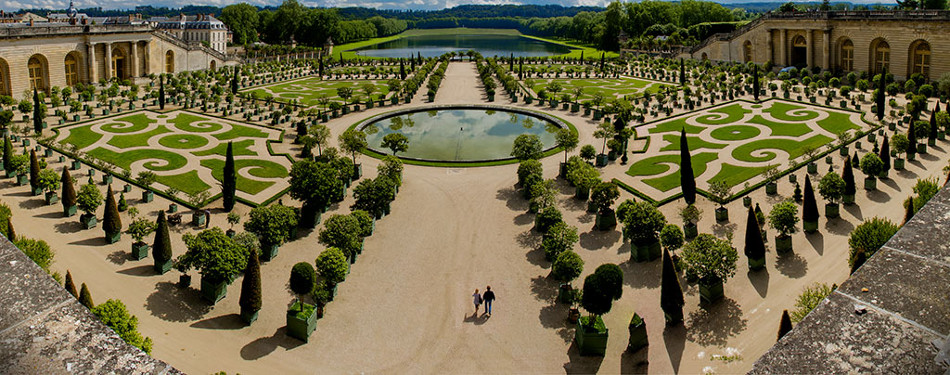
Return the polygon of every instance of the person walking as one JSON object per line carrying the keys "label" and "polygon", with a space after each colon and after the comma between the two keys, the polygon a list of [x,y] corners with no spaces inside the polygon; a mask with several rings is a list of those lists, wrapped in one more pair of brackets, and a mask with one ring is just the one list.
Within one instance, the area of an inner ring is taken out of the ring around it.
{"label": "person walking", "polygon": [[492,303],[495,299],[495,296],[490,286],[487,286],[486,289],[482,297],[484,301],[485,305],[485,312],[489,318],[491,316],[492,308]]}
{"label": "person walking", "polygon": [[209,228],[210,225],[211,211],[207,209],[204,210],[204,211],[206,219],[206,223],[205,228]]}
{"label": "person walking", "polygon": [[482,297],[478,289],[476,289],[473,295],[473,301],[475,308],[475,315],[477,315],[477,313],[482,302]]}

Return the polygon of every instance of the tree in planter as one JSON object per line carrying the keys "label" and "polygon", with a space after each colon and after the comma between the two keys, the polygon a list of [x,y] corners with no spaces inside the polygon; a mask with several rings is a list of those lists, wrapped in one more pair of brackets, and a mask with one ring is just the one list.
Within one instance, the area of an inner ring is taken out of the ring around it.
{"label": "tree in planter", "polygon": [[128,211],[132,219],[126,231],[133,239],[134,241],[132,245],[132,255],[137,261],[147,256],[148,250],[148,244],[143,241],[144,237],[150,234],[157,228],[158,224],[151,221],[143,217],[137,217],[138,211],[134,206]]}
{"label": "tree in planter", "polygon": [[525,185],[525,181],[527,181],[528,177],[532,175],[537,176],[539,180],[544,178],[540,176],[542,176],[543,170],[542,164],[538,161],[533,159],[525,160],[520,162],[519,167],[517,171],[518,180],[517,184],[523,188],[528,189],[529,187]]}
{"label": "tree in planter", "polygon": [[748,209],[747,222],[745,236],[744,253],[747,257],[750,270],[759,270],[765,268],[765,254],[766,252],[764,239],[760,230],[760,224],[751,205]]}
{"label": "tree in planter", "polygon": [[673,325],[682,322],[683,318],[683,313],[682,309],[685,302],[681,286],[669,251],[664,251],[663,258],[663,265],[661,287],[661,297],[660,306],[664,313],[665,320],[668,325]]}
{"label": "tree in planter", "polygon": [[702,214],[702,210],[693,204],[689,204],[681,209],[679,214],[684,223],[683,226],[685,238],[690,239],[695,237],[698,233],[696,223],[701,220]]}
{"label": "tree in planter", "polygon": [[577,228],[562,221],[559,221],[550,226],[543,236],[542,241],[542,247],[544,250],[546,259],[550,261],[556,260],[561,253],[572,250],[579,238],[577,232]]}
{"label": "tree in planter", "polygon": [[681,255],[688,274],[695,276],[699,281],[701,299],[710,303],[715,302],[723,297],[723,282],[735,275],[738,256],[737,252],[728,241],[717,238],[709,234],[704,233],[697,236],[697,238],[685,245]]}
{"label": "tree in planter", "polygon": [[563,221],[562,213],[558,210],[556,206],[548,206],[536,216],[535,229],[539,232],[544,233],[548,233],[552,227],[558,223]]}
{"label": "tree in planter", "polygon": [[68,269],[66,274],[64,287],[73,297],[78,299],[79,297],[77,290],[70,272]]}
{"label": "tree in planter", "polygon": [[666,219],[655,206],[647,202],[640,201],[628,206],[620,220],[624,224],[623,231],[624,238],[631,241],[631,258],[637,261],[643,261],[652,260],[660,257],[661,246],[659,242],[659,233],[663,228],[666,223]]}
{"label": "tree in planter", "polygon": [[[835,218],[839,217],[839,201],[845,193],[847,182],[835,172],[830,172],[824,176],[819,183],[819,192],[822,196],[828,202],[825,207],[826,215],[827,218]],[[853,182],[853,174],[851,177]]]}
{"label": "tree in planter", "polygon": [[292,267],[289,284],[291,290],[296,296],[296,302],[293,306],[303,310],[305,304],[300,300],[300,296],[311,293],[315,286],[317,276],[313,266],[306,262],[298,262]]}
{"label": "tree in planter", "polygon": [[842,175],[842,179],[844,183],[844,186],[842,190],[842,199],[845,204],[853,204],[855,199],[856,191],[856,187],[854,179],[854,175],[852,166],[846,162]]}
{"label": "tree in planter", "polygon": [[293,208],[278,204],[266,206],[258,206],[250,211],[248,220],[244,224],[244,230],[254,234],[258,237],[263,251],[261,255],[263,261],[268,261],[277,255],[277,248],[290,238],[292,228],[297,227],[297,215]]}
{"label": "tree in planter", "polygon": [[684,199],[687,205],[691,205],[695,203],[696,195],[696,186],[694,174],[691,162],[691,157],[685,132],[685,128],[681,129],[680,146],[680,180]]}
{"label": "tree in planter", "polygon": [[409,142],[408,138],[404,135],[400,133],[391,133],[384,136],[381,146],[389,149],[394,153],[391,155],[395,156],[399,152],[406,152],[409,148]]}
{"label": "tree in planter", "polygon": [[552,274],[555,278],[568,284],[581,275],[583,271],[584,262],[582,258],[572,250],[567,250],[560,253],[554,261],[552,267]]}
{"label": "tree in planter", "polygon": [[30,150],[30,159],[29,170],[30,176],[29,181],[33,195],[38,195],[42,190],[39,183],[40,166],[34,150]]}
{"label": "tree in planter", "polygon": [[910,148],[910,142],[906,135],[899,133],[892,135],[890,145],[898,157],[894,161],[894,170],[903,170],[904,168],[905,160],[899,157],[902,154],[908,153]]}
{"label": "tree in planter", "polygon": [[153,194],[150,187],[156,182],[157,176],[154,172],[146,170],[147,171],[141,171],[137,174],[136,181],[139,185],[143,186],[145,190],[143,191],[142,195],[143,201],[147,203],[152,201]]}
{"label": "tree in planter", "polygon": [[[623,273],[619,266],[609,263],[600,266],[590,275],[585,278],[581,303],[582,307],[589,312],[589,316],[581,318],[575,336],[581,349],[582,354],[591,353],[603,355],[606,348],[606,338],[607,332],[601,316],[609,312],[613,301],[619,299],[622,295]],[[602,335],[604,339],[595,341],[587,335]]]}
{"label": "tree in planter", "polygon": [[316,260],[316,266],[319,273],[332,289],[336,285],[344,281],[349,271],[349,262],[347,257],[342,250],[334,247],[329,247],[320,254]]}
{"label": "tree in planter", "polygon": [[366,134],[362,131],[353,129],[349,129],[341,134],[338,141],[342,150],[351,155],[353,162],[357,167],[356,175],[354,175],[354,178],[359,178],[361,174],[360,164],[357,164],[357,155],[368,146],[366,139]]}
{"label": "tree in planter", "polygon": [[776,205],[769,214],[769,225],[780,233],[776,238],[776,250],[780,253],[784,253],[792,250],[792,242],[791,235],[797,231],[797,224],[799,220],[798,213],[798,208],[794,201],[786,200]]}
{"label": "tree in planter", "polygon": [[911,124],[908,124],[908,129],[907,133],[908,145],[907,150],[906,148],[907,159],[911,161],[915,160],[915,156],[918,150],[918,138],[917,134],[916,129],[917,128],[915,119],[911,119]]}
{"label": "tree in planter", "polygon": [[402,182],[402,174],[404,167],[402,161],[394,156],[389,155],[382,158],[382,164],[377,166],[377,176],[386,176],[394,183],[396,187],[401,186]]}
{"label": "tree in planter", "polygon": [[103,201],[103,196],[96,186],[92,184],[85,184],[80,187],[77,197],[78,208],[85,213],[80,217],[80,221],[84,224],[86,229],[90,229],[96,225],[96,221],[95,212],[102,203]]}
{"label": "tree in planter", "polygon": [[664,250],[673,253],[682,247],[685,239],[683,233],[677,225],[673,224],[666,224],[660,232],[659,236],[660,242]]}
{"label": "tree in planter", "polygon": [[358,219],[350,215],[344,215],[336,214],[327,218],[324,223],[324,229],[320,231],[319,236],[320,243],[336,248],[343,252],[347,259],[354,260],[357,254],[361,252],[362,242],[362,235],[363,229]]}
{"label": "tree in planter", "polygon": [[236,172],[233,151],[233,145],[231,141],[229,141],[227,147],[225,163],[223,171],[222,190],[222,197],[224,209],[225,211],[230,212],[233,208],[235,204],[236,184]]}
{"label": "tree in planter", "polygon": [[111,328],[121,338],[128,344],[139,348],[147,354],[151,354],[153,342],[149,337],[143,338],[141,334],[138,330],[138,319],[127,311],[126,306],[119,300],[111,299],[100,305],[90,308],[91,312],[105,325]]}
{"label": "tree in planter", "polygon": [[805,184],[803,204],[803,215],[802,213],[803,228],[806,233],[814,233],[818,228],[819,214],[816,201],[813,187],[808,176],[805,176]]}
{"label": "tree in planter", "polygon": [[614,212],[611,207],[620,195],[619,190],[616,184],[612,182],[601,182],[593,187],[591,195],[591,202],[597,210],[596,223],[596,227],[600,230],[608,230],[616,225],[616,217]]}
{"label": "tree in planter", "polygon": [[878,154],[884,165],[884,169],[880,176],[881,177],[886,179],[888,172],[891,168],[891,158],[888,137],[885,135],[881,146]]}
{"label": "tree in planter", "polygon": [[4,133],[3,146],[3,162],[4,168],[9,178],[10,173],[14,172],[16,169],[13,167],[12,162],[14,155],[12,143],[9,138],[8,134]]}
{"label": "tree in planter", "polygon": [[185,234],[182,238],[188,250],[178,258],[178,262],[189,268],[193,267],[202,275],[202,293],[204,298],[214,304],[226,294],[226,285],[230,283],[235,275],[245,270],[248,258],[248,249],[240,245],[230,238],[219,228],[215,227],[201,231],[196,235],[189,233]]}
{"label": "tree in planter", "polygon": [[576,186],[575,197],[582,200],[587,200],[590,194],[590,190],[600,182],[600,171],[589,164],[583,163],[568,168],[567,180]]}
{"label": "tree in planter", "polygon": [[[614,126],[608,122],[604,122],[598,126],[597,130],[593,134],[595,138],[603,139],[603,143],[601,155],[605,155],[606,149],[607,140],[612,138],[616,135],[616,131]],[[603,166],[605,164],[601,164],[601,160],[599,158],[598,163],[599,166]]]}
{"label": "tree in planter", "polygon": [[712,196],[714,201],[720,205],[715,211],[716,221],[728,221],[728,209],[726,209],[724,205],[726,201],[731,194],[731,186],[723,180],[711,181],[708,190]]}
{"label": "tree in planter", "polygon": [[60,186],[60,177],[53,169],[45,168],[39,172],[38,186],[45,192],[47,204],[55,203],[56,191]]}
{"label": "tree in planter", "polygon": [[536,160],[540,159],[542,156],[543,145],[537,135],[529,134],[521,134],[513,141],[512,150],[510,155],[516,159],[522,161],[531,159]]}
{"label": "tree in planter", "polygon": [[82,282],[79,297],[79,302],[87,308],[91,309],[95,307],[95,305],[92,299],[91,294],[86,284]]}
{"label": "tree in planter", "polygon": [[242,319],[245,323],[250,324],[256,320],[258,313],[262,306],[261,276],[260,269],[260,264],[257,251],[251,250],[247,266],[244,272],[244,277],[242,281],[241,295],[239,301]]}
{"label": "tree in planter", "polygon": [[378,219],[389,213],[391,203],[395,197],[395,183],[388,177],[384,175],[378,176],[374,179],[367,179],[360,182],[353,190],[353,195],[356,201],[351,207],[351,209],[365,210]]}
{"label": "tree in planter", "polygon": [[122,230],[121,218],[120,218],[115,198],[110,184],[108,188],[105,201],[105,207],[103,219],[103,229],[105,233],[106,242],[111,244],[118,241]]}
{"label": "tree in planter", "polygon": [[849,264],[852,273],[858,269],[865,261],[876,253],[901,227],[886,219],[874,217],[864,221],[852,230],[849,236]]}
{"label": "tree in planter", "polygon": [[319,215],[329,203],[333,197],[340,195],[344,187],[343,181],[339,178],[337,170],[327,163],[306,160],[293,163],[290,175],[290,196],[295,199],[303,201],[301,221],[305,227],[314,228],[319,221]]}
{"label": "tree in planter", "polygon": [[596,150],[593,146],[588,144],[581,147],[579,153],[580,158],[589,163],[596,157]]}
{"label": "tree in planter", "polygon": [[153,263],[155,271],[160,274],[163,274],[171,268],[172,251],[167,220],[164,211],[159,211],[159,216],[156,223],[152,249],[153,253]]}
{"label": "tree in planter", "polygon": [[876,190],[876,178],[883,170],[883,163],[877,155],[873,153],[867,153],[861,160],[861,170],[866,175],[865,180],[865,190]]}
{"label": "tree in planter", "polygon": [[560,128],[555,136],[557,147],[563,148],[565,160],[560,169],[560,176],[566,176],[566,167],[568,160],[568,153],[576,149],[579,143],[578,134],[566,128]]}

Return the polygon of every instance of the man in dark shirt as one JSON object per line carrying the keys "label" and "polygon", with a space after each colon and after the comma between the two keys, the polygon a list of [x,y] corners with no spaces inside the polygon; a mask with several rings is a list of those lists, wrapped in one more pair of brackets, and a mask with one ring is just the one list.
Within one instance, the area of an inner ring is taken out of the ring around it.
{"label": "man in dark shirt", "polygon": [[490,286],[487,286],[485,291],[482,297],[485,303],[485,312],[490,318],[492,309],[492,303],[495,298],[495,296]]}

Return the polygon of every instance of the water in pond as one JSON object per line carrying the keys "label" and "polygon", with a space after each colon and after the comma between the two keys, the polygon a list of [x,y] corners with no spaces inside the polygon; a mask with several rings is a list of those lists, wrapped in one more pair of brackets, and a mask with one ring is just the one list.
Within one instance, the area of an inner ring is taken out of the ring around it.
{"label": "water in pond", "polygon": [[558,126],[546,120],[525,114],[496,110],[466,108],[423,111],[399,115],[379,120],[364,127],[369,147],[381,153],[391,154],[391,150],[383,148],[381,144],[385,135],[398,132],[406,135],[409,140],[409,150],[398,154],[400,156],[421,159],[443,161],[475,161],[510,158],[513,141],[520,134],[534,134],[538,136],[545,150],[555,146],[555,136]]}
{"label": "water in pond", "polygon": [[358,55],[390,58],[414,56],[419,52],[424,57],[438,57],[446,52],[476,50],[486,57],[495,56],[509,56],[513,54],[517,57],[549,56],[569,53],[570,49],[564,46],[537,40],[515,35],[479,34],[452,34],[448,35],[428,35],[410,36],[354,50]]}

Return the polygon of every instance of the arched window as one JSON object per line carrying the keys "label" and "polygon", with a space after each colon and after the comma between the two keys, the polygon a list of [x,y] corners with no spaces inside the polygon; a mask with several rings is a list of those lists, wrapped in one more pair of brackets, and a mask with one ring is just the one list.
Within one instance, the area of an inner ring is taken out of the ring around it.
{"label": "arched window", "polygon": [[708,60],[708,56],[706,52],[703,52],[701,56],[701,59],[704,61]]}
{"label": "arched window", "polygon": [[922,74],[925,78],[929,78],[929,74],[931,54],[930,44],[925,41],[920,41],[913,44],[911,52],[912,56],[912,69],[911,73],[917,73]]}
{"label": "arched window", "polygon": [[175,65],[174,57],[174,53],[172,50],[168,50],[165,55],[165,69],[166,73],[174,73]]}
{"label": "arched window", "polygon": [[872,70],[876,73],[880,73],[885,69],[889,69],[890,51],[889,44],[883,40],[879,39],[872,43],[873,61]]}
{"label": "arched window", "polygon": [[753,61],[752,45],[750,41],[746,41],[743,45],[743,50],[744,62],[748,63],[749,62]]}
{"label": "arched window", "polygon": [[806,47],[807,49],[807,43],[805,38],[801,35],[797,35],[793,40],[792,46],[795,47]]}
{"label": "arched window", "polygon": [[215,69],[216,71],[216,63],[213,59],[210,63],[210,70],[214,71]]}
{"label": "arched window", "polygon": [[854,71],[854,43],[849,39],[844,41],[841,45],[840,52],[840,68],[845,71]]}
{"label": "arched window", "polygon": [[28,60],[28,68],[30,84],[31,89],[45,90],[46,86],[46,70],[44,62],[39,56],[35,55]]}
{"label": "arched window", "polygon": [[118,48],[114,48],[112,54],[112,69],[114,77],[121,79],[127,78],[126,60],[125,55],[122,49]]}
{"label": "arched window", "polygon": [[67,86],[73,86],[79,83],[79,64],[74,54],[68,54],[65,58],[64,64],[65,68],[65,78]]}

